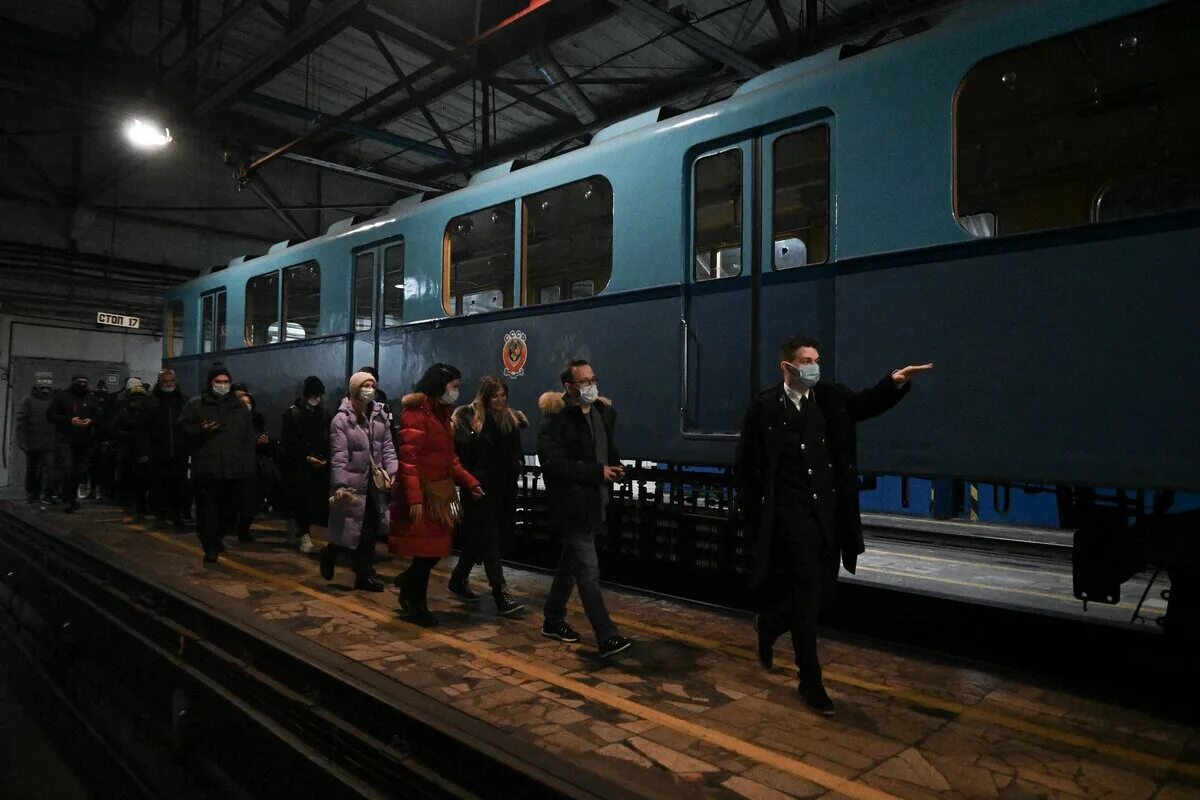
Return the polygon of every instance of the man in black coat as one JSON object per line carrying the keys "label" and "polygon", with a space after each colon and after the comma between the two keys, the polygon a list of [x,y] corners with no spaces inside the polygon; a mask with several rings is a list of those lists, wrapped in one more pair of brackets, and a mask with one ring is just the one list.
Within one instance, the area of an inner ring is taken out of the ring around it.
{"label": "man in black coat", "polygon": [[817,340],[795,335],[782,343],[779,354],[784,381],[757,397],[746,413],[735,463],[735,487],[748,538],[755,542],[755,561],[750,583],[757,614],[759,660],[766,669],[772,668],[774,642],[790,629],[800,679],[799,692],[810,708],[829,715],[835,710],[824,688],[816,643],[818,614],[836,582],[839,558],[849,572],[855,572],[857,556],[864,551],[858,496],[856,424],[891,409],[910,389],[911,375],[933,368],[931,363],[896,370],[869,389],[855,393],[839,383],[820,383],[820,355]]}
{"label": "man in black coat", "polygon": [[601,591],[595,537],[603,528],[610,484],[622,480],[624,473],[615,447],[614,434],[617,415],[609,402],[599,397],[595,373],[586,360],[571,361],[560,376],[565,392],[546,392],[538,402],[544,417],[538,436],[538,455],[551,508],[552,523],[562,540],[561,556],[544,609],[543,636],[566,642],[578,642],[579,636],[566,621],[566,603],[578,584],[581,602],[595,632],[601,657],[610,657],[627,649],[632,642],[621,636],[606,609]]}
{"label": "man in black coat", "polygon": [[178,530],[183,528],[182,514],[190,507],[188,480],[188,457],[185,437],[180,426],[182,408],[187,399],[179,389],[175,372],[168,367],[158,373],[156,384],[143,404],[137,446],[139,458],[148,459],[150,479],[150,506],[159,526],[168,521]]}
{"label": "man in black coat", "polygon": [[59,472],[64,500],[64,513],[72,513],[78,509],[78,487],[86,478],[95,429],[99,420],[99,412],[93,399],[89,394],[89,378],[83,372],[72,375],[70,388],[53,396],[47,411],[47,420],[55,425],[57,433],[57,445],[56,462]]}
{"label": "man in black coat", "polygon": [[298,547],[302,553],[312,553],[317,549],[310,536],[312,523],[325,524],[328,516],[329,476],[329,446],[331,415],[323,404],[324,384],[317,376],[307,376],[304,381],[301,395],[282,415],[281,439],[286,481],[290,491],[290,501]]}

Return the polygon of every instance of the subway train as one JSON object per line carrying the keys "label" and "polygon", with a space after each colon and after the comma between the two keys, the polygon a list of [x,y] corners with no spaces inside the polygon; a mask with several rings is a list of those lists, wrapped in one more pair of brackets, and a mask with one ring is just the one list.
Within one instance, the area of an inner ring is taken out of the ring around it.
{"label": "subway train", "polygon": [[649,463],[727,468],[748,399],[779,380],[777,343],[803,331],[821,342],[824,379],[864,388],[906,363],[936,363],[899,407],[860,428],[858,468],[865,480],[940,481],[1052,491],[1058,503],[1043,522],[1117,533],[1172,511],[1172,499],[1200,489],[1200,417],[1194,410],[1200,375],[1195,322],[1200,296],[1195,264],[1200,249],[1200,78],[1200,3],[1138,0],[968,2],[933,29],[877,46],[839,46],[773,70],[742,84],[730,98],[682,114],[659,108],[606,127],[579,149],[531,164],[510,162],[481,171],[457,192],[403,198],[378,217],[343,219],[312,240],[279,242],[263,254],[242,256],[166,293],[164,355],[186,387],[197,388],[214,360],[251,385],[270,419],[277,419],[309,373],[338,388],[358,365],[376,364],[388,395],[399,396],[435,360],[461,368],[467,393],[486,374],[507,375],[514,405],[531,412],[569,358],[588,358],[621,416],[622,457]]}

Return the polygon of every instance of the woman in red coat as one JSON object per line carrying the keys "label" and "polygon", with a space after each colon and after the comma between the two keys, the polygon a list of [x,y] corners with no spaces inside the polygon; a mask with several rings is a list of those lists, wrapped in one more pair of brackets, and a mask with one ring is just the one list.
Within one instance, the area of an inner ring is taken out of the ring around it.
{"label": "woman in red coat", "polygon": [[430,367],[414,387],[414,393],[404,396],[400,427],[399,472],[394,490],[389,543],[392,552],[413,558],[410,567],[396,579],[400,589],[400,606],[409,621],[428,628],[438,623],[428,609],[426,599],[429,576],[438,559],[451,555],[453,530],[461,514],[456,485],[468,489],[478,498],[484,495],[478,480],[463,468],[456,454],[451,425],[451,413],[458,398],[462,374],[452,366],[439,363]]}

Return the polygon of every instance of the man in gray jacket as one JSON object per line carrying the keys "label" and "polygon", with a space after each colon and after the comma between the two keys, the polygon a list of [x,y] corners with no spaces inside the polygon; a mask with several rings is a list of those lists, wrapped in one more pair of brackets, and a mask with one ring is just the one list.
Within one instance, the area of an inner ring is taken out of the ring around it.
{"label": "man in gray jacket", "polygon": [[40,500],[49,502],[53,473],[53,454],[56,442],[55,426],[47,418],[52,392],[52,380],[48,377],[38,377],[30,395],[23,400],[16,413],[16,439],[18,447],[25,453],[26,464],[25,485],[27,503],[36,503]]}
{"label": "man in gray jacket", "polygon": [[223,547],[222,538],[231,529],[238,510],[242,508],[246,492],[253,491],[256,472],[255,442],[257,438],[250,409],[231,393],[231,375],[224,366],[215,366],[209,371],[206,387],[202,393],[186,402],[180,416],[181,430],[191,439],[192,464],[198,533],[204,552],[204,563],[215,563]]}

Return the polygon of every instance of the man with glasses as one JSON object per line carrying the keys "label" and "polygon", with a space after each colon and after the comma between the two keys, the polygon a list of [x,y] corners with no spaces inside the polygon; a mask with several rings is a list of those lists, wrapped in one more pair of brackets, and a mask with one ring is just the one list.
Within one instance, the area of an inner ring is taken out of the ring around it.
{"label": "man with glasses", "polygon": [[538,403],[544,417],[538,437],[538,452],[551,508],[552,523],[563,539],[559,563],[544,609],[543,636],[570,643],[579,641],[579,636],[566,621],[566,604],[576,585],[587,616],[595,632],[601,658],[610,658],[629,648],[633,642],[621,636],[608,614],[601,591],[595,537],[605,523],[610,484],[623,480],[624,474],[613,440],[617,415],[608,400],[599,397],[595,373],[586,360],[571,361],[560,375],[564,392],[553,391],[543,394]]}

